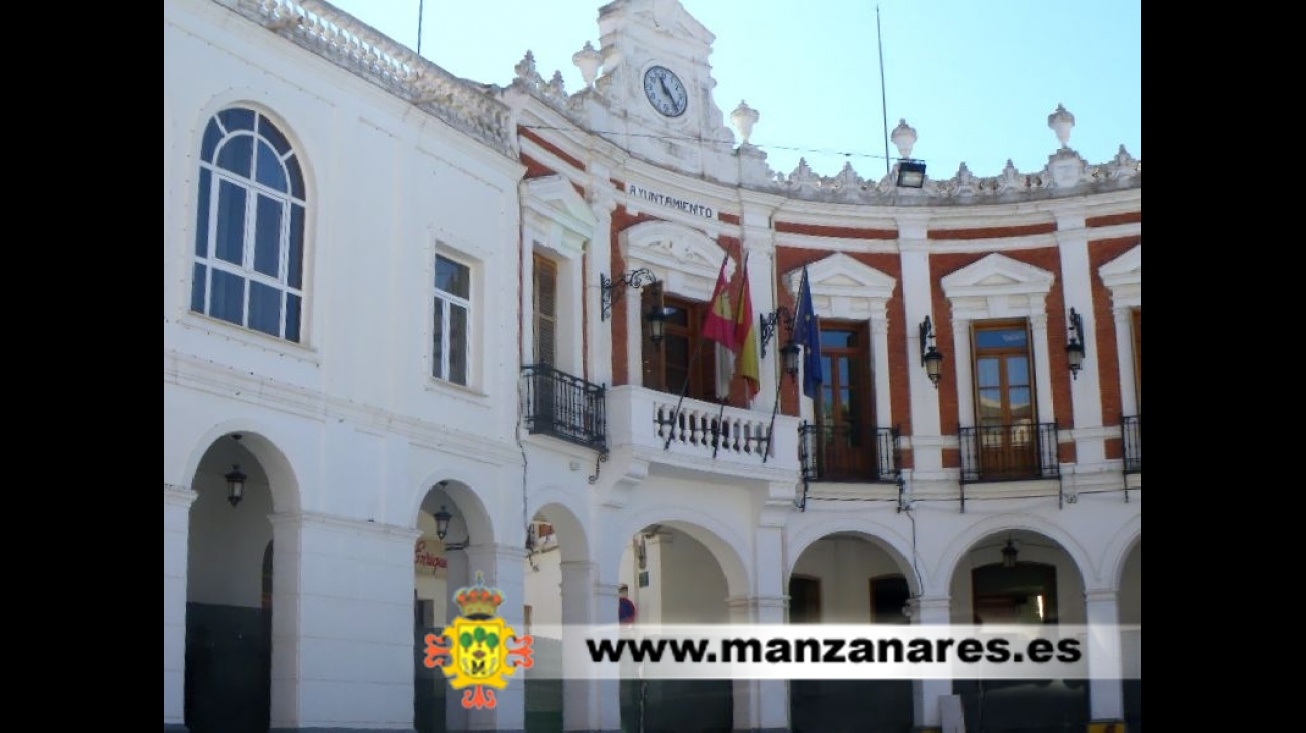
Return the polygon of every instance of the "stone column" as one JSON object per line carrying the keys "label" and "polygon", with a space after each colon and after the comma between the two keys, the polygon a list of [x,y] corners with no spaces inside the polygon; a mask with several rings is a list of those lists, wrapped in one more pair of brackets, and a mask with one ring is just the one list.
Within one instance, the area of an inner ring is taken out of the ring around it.
{"label": "stone column", "polygon": [[[623,730],[621,715],[621,693],[620,680],[596,680],[594,687],[596,691],[598,723],[596,730],[606,733],[615,733]],[[616,626],[618,622],[619,583],[599,581],[593,586],[595,608],[594,623],[605,626]]]}
{"label": "stone column", "polygon": [[420,532],[410,528],[310,513],[273,515],[272,519],[275,541],[272,627],[272,728],[322,728],[343,729],[373,727],[412,730],[414,645],[413,628],[413,546]]}
{"label": "stone column", "polygon": [[1086,591],[1086,613],[1089,632],[1085,653],[1089,667],[1090,732],[1095,724],[1105,730],[1110,723],[1122,724],[1124,720],[1121,641],[1118,625],[1119,621],[1117,592],[1113,590],[1098,589]]}
{"label": "stone column", "polygon": [[[564,635],[574,634],[583,636],[583,628],[595,623],[594,594],[594,588],[598,575],[597,564],[587,561],[563,561],[561,565],[562,619]],[[564,666],[563,695],[563,726],[565,731],[599,731],[606,730],[602,724],[600,712],[600,680],[575,678],[574,671]],[[566,643],[572,643],[571,639],[567,638]]]}
{"label": "stone column", "polygon": [[[952,695],[952,682],[948,680],[913,680],[913,693],[915,730],[918,733],[939,733],[943,724],[941,708],[942,699]],[[948,625],[952,623],[950,598],[946,596],[912,598],[909,602],[912,624],[929,625]]]}
{"label": "stone column", "polygon": [[187,487],[164,484],[164,731],[184,731],[184,697],[186,634],[186,614],[188,563],[189,509],[198,495]]}
{"label": "stone column", "polygon": [[[754,556],[753,560],[755,592],[751,595],[731,598],[728,603],[732,624],[737,628],[747,628],[748,624],[785,625],[788,598],[785,592],[784,529],[786,520],[792,510],[792,484],[770,483],[765,505],[761,510],[754,536]],[[737,680],[733,682],[734,702],[734,730],[752,733],[778,733],[790,729],[790,708],[788,682],[784,680]]]}
{"label": "stone column", "polygon": [[[768,680],[740,679],[733,682],[734,705],[733,730],[739,733],[784,733],[790,730],[788,682],[784,680]],[[747,628],[748,624],[784,625],[787,597],[782,595],[734,597],[728,600],[732,625],[738,628]]]}

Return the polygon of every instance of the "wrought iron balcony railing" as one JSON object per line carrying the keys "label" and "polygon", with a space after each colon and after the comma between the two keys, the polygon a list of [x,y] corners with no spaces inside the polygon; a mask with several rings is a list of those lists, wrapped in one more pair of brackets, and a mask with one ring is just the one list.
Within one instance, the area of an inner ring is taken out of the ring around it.
{"label": "wrought iron balcony railing", "polygon": [[961,458],[961,483],[970,483],[1058,478],[1060,473],[1057,445],[1057,428],[1055,423],[1020,423],[1007,425],[992,425],[960,428],[959,435]]}
{"label": "wrought iron balcony railing", "polygon": [[826,482],[874,482],[895,480],[900,473],[900,441],[897,429],[845,424],[815,424],[804,422],[799,426],[799,445],[801,468],[804,480]]}
{"label": "wrought iron balcony railing", "polygon": [[1126,474],[1136,474],[1141,473],[1141,415],[1123,417],[1122,422],[1122,435],[1124,458],[1124,470]]}
{"label": "wrought iron balcony railing", "polygon": [[606,388],[562,372],[547,364],[523,366],[522,373],[525,384],[525,423],[529,433],[547,435],[604,452],[607,452],[606,399]]}

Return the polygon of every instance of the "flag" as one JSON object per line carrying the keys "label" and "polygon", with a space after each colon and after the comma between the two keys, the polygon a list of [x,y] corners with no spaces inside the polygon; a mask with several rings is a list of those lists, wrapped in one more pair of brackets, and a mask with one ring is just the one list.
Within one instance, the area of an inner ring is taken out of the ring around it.
{"label": "flag", "polygon": [[798,299],[794,339],[804,347],[803,386],[803,394],[817,401],[821,398],[820,392],[824,379],[821,351],[821,340],[819,318],[813,307],[807,269],[804,265]]}
{"label": "flag", "polygon": [[747,398],[750,403],[760,389],[760,373],[758,355],[759,349],[757,327],[753,313],[747,267],[747,255],[745,255],[742,277],[740,300],[736,315],[734,337],[738,348],[736,364],[737,374],[745,380]]}
{"label": "flag", "polygon": [[716,284],[702,328],[702,337],[718,343],[733,352],[737,349],[736,334],[734,319],[735,315],[731,307],[728,291],[728,284],[725,272],[729,257],[728,253],[721,266]]}

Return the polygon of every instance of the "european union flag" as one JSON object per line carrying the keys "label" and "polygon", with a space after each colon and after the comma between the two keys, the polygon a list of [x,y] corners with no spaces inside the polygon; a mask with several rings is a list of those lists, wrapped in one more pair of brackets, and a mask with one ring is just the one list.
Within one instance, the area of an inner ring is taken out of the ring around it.
{"label": "european union flag", "polygon": [[807,397],[820,401],[821,389],[824,379],[821,351],[821,339],[819,317],[813,308],[807,268],[804,264],[798,300],[794,339],[804,347],[803,392]]}

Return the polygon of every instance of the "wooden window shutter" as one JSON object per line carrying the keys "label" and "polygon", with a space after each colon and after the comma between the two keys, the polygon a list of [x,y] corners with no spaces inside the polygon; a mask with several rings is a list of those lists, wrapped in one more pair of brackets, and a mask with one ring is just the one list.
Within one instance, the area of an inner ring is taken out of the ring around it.
{"label": "wooden window shutter", "polygon": [[551,260],[535,254],[534,261],[534,313],[535,323],[534,334],[535,364],[556,364],[556,344],[557,310],[556,302],[557,286],[557,264]]}

